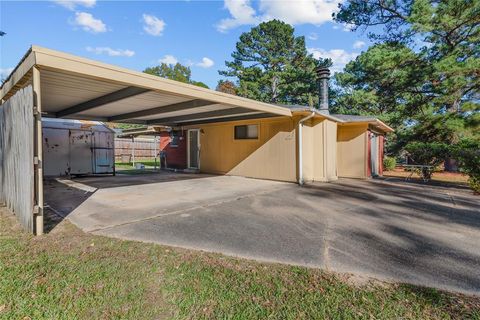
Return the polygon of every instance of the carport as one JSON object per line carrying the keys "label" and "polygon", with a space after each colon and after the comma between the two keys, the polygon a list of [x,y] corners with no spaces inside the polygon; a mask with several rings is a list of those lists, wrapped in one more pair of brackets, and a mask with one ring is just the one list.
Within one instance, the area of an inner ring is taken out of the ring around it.
{"label": "carport", "polygon": [[[0,96],[3,111],[19,110],[23,113],[14,114],[5,111],[5,116],[0,115],[0,140],[2,153],[0,153],[1,183],[0,202],[4,202],[17,216],[26,230],[39,234],[43,234],[43,196],[42,117],[47,117],[131,123],[150,125],[165,125],[179,127],[219,122],[269,118],[283,116],[291,117],[292,113],[289,109],[194,86],[82,58],[68,54],[36,46],[32,46],[1,87]],[[21,120],[24,125],[15,129],[11,124]],[[17,173],[4,178],[13,171]]]}

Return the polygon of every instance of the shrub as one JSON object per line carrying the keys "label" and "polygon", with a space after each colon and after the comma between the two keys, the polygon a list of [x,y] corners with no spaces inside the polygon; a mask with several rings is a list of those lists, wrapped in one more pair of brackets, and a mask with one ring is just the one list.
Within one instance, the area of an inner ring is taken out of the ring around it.
{"label": "shrub", "polygon": [[383,162],[384,169],[388,171],[394,170],[396,166],[396,159],[393,157],[385,156]]}
{"label": "shrub", "polygon": [[468,181],[471,189],[477,193],[480,193],[480,139],[465,138],[452,148],[452,154],[459,163],[461,171],[469,176],[469,180]]}
{"label": "shrub", "polygon": [[468,182],[470,187],[475,193],[480,194],[480,178],[478,177],[469,177]]}
{"label": "shrub", "polygon": [[442,163],[449,156],[450,152],[450,148],[447,144],[435,142],[428,143],[422,142],[411,142],[406,145],[405,148],[411,158],[416,164],[421,165],[426,165],[433,166],[433,170],[431,170],[424,168],[421,173],[424,179],[430,179],[436,167]]}

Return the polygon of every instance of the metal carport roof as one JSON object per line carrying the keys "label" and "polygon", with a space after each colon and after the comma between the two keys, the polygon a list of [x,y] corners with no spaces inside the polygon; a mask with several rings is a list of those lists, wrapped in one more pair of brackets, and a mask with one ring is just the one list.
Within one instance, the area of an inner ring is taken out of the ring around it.
{"label": "metal carport roof", "polygon": [[0,92],[0,99],[7,99],[23,86],[29,84],[33,67],[37,68],[40,72],[41,103],[42,115],[49,117],[135,123],[150,125],[182,126],[213,122],[281,116],[291,116],[291,111],[286,108],[223,93],[123,68],[36,46],[32,46],[22,60],[2,86]]}

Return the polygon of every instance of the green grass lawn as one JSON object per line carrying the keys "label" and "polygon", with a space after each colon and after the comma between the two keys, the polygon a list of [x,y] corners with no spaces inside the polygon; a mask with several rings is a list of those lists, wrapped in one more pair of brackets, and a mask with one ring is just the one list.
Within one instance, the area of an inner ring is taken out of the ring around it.
{"label": "green grass lawn", "polygon": [[137,242],[116,240],[84,233],[65,220],[44,236],[34,237],[22,232],[12,216],[7,214],[4,208],[0,208],[0,319],[230,319],[480,319],[480,299],[402,284],[390,284],[343,275],[312,269],[275,264],[262,263],[212,254]]}
{"label": "green grass lawn", "polygon": [[159,165],[157,161],[157,166],[155,169],[155,162],[153,161],[148,161],[150,160],[142,161],[140,160],[135,163],[141,163],[145,165],[145,169],[136,169],[133,165],[132,163],[127,163],[117,162],[115,163],[116,171],[116,172],[120,174],[133,175],[143,174],[154,173],[158,173],[159,171]]}
{"label": "green grass lawn", "polygon": [[116,172],[120,174],[135,175],[139,174],[158,173],[159,171],[159,165],[157,161],[157,166],[155,170],[155,163],[154,161],[150,161],[146,160],[148,161],[138,161],[135,163],[141,163],[145,165],[145,169],[136,169],[133,165],[132,163],[127,163],[117,162],[115,163],[116,171]]}
{"label": "green grass lawn", "polygon": [[[128,162],[116,162],[115,165],[116,167],[123,168],[133,168],[133,164],[132,162],[126,163]],[[154,167],[155,165],[155,161],[151,160],[146,160],[144,161],[140,160],[139,160],[135,162],[137,163],[141,163],[145,165],[145,166],[149,166]],[[156,165],[157,167],[159,166],[159,162],[157,159]]]}

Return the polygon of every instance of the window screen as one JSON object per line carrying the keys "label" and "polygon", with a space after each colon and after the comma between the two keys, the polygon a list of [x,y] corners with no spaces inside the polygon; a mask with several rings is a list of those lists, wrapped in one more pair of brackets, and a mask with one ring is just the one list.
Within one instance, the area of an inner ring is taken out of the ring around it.
{"label": "window screen", "polygon": [[258,137],[258,125],[242,125],[238,126],[235,126],[235,139],[257,139]]}

